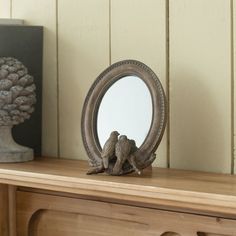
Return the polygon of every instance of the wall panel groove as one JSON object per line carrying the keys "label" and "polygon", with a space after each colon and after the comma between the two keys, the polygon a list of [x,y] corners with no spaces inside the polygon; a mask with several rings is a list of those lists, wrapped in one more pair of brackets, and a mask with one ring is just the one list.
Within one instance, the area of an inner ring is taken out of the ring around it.
{"label": "wall panel groove", "polygon": [[111,1],[113,0],[109,0],[109,65],[111,65],[111,46],[112,48],[111,43],[111,26],[112,28],[111,21]]}
{"label": "wall panel groove", "polygon": [[232,169],[235,175],[236,171],[236,160],[235,162],[236,154],[236,137],[235,139],[236,131],[236,126],[235,128],[236,120],[236,101],[235,90],[236,86],[235,79],[236,61],[235,59],[236,51],[236,47],[235,49],[236,43],[236,28],[235,30],[236,24],[236,1],[234,0],[232,0],[231,3],[231,10],[232,8],[231,15],[231,30],[232,52],[231,51],[232,59],[232,82],[233,98],[232,103],[233,101],[232,108],[232,114],[234,123],[233,138],[233,144],[234,146],[232,152],[233,150],[232,163]]}
{"label": "wall panel groove", "polygon": [[10,18],[12,18],[12,1],[14,0],[10,0]]}
{"label": "wall panel groove", "polygon": [[59,105],[60,97],[59,74],[59,38],[58,40],[59,35],[58,30],[59,26],[58,23],[59,19],[58,4],[58,0],[56,0],[56,9],[55,7],[56,13],[56,59],[57,57],[56,64],[56,78],[57,102],[56,104],[57,108],[57,157],[59,157],[61,156],[60,139],[60,103]]}
{"label": "wall panel groove", "polygon": [[[170,111],[171,110],[170,105],[170,62],[170,44],[169,19],[169,0],[166,0],[166,93],[168,104],[168,111]],[[169,169],[170,165],[170,118],[168,115],[167,127],[166,125],[167,141],[167,166]]]}
{"label": "wall panel groove", "polygon": [[234,95],[235,97],[234,90],[234,8],[233,0],[230,0],[230,14],[231,20],[230,18],[231,33],[230,31],[231,39],[231,49],[230,47],[231,52],[230,57],[231,55],[231,174],[234,174],[234,128],[234,111]]}

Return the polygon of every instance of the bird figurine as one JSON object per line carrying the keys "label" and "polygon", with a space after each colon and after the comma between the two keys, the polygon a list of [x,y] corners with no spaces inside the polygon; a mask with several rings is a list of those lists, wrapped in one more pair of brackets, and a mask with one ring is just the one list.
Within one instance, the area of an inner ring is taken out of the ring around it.
{"label": "bird figurine", "polygon": [[135,160],[135,156],[134,154],[138,149],[136,145],[136,142],[133,140],[129,140],[131,147],[130,155],[128,157],[128,159],[127,159],[130,164],[133,168],[139,175],[141,174],[141,170],[137,167],[137,164]]}
{"label": "bird figurine", "polygon": [[119,175],[122,169],[123,164],[124,164],[128,157],[130,153],[132,146],[129,139],[128,139],[126,135],[121,135],[115,147],[115,154],[117,158],[115,165],[113,169],[113,174],[115,175]]}
{"label": "bird figurine", "polygon": [[136,158],[135,153],[138,149],[134,140],[129,140],[126,135],[122,135],[119,137],[120,133],[116,131],[112,131],[109,138],[108,139],[105,143],[102,149],[101,154],[101,158],[102,160],[100,165],[91,168],[87,173],[88,175],[101,173],[106,172],[107,174],[116,175],[122,175],[125,162],[133,168],[133,170],[139,174],[141,174],[141,170],[137,167],[139,166],[137,162],[136,163]]}
{"label": "bird figurine", "polygon": [[120,134],[116,131],[111,132],[109,139],[105,142],[105,143],[102,150],[101,156],[103,164],[103,166],[106,170],[108,167],[110,158],[112,158],[115,154],[115,148],[118,141],[118,137]]}
{"label": "bird figurine", "polygon": [[118,141],[118,137],[120,134],[116,131],[112,131],[109,138],[108,139],[105,143],[102,150],[101,155],[102,161],[100,166],[94,167],[90,169],[87,173],[88,175],[102,173],[109,167],[109,160],[113,157],[115,156],[115,148],[116,144]]}

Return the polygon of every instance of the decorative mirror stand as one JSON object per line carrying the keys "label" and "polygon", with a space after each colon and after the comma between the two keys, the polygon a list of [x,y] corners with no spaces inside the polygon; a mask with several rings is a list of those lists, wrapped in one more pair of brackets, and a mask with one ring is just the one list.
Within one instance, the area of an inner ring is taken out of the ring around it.
{"label": "decorative mirror stand", "polygon": [[[85,100],[82,115],[82,136],[85,148],[88,155],[91,168],[88,172],[88,174],[95,174],[105,172],[110,175],[124,175],[135,171],[140,174],[142,170],[151,165],[156,157],[155,152],[162,139],[167,119],[167,104],[164,91],[160,81],[153,71],[147,65],[135,60],[125,60],[113,64],[100,74],[91,87]],[[103,98],[106,93],[114,83],[128,76],[135,76],[142,80],[148,88],[152,99],[152,120],[148,133],[140,147],[137,147],[134,140],[130,139],[124,134],[119,134],[115,126],[102,149],[100,144],[97,129],[97,123],[98,111]]]}

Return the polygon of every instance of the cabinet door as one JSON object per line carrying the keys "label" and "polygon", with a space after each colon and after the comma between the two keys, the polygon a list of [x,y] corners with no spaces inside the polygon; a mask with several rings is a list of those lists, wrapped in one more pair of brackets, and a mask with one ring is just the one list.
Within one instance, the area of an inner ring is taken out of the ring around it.
{"label": "cabinet door", "polygon": [[174,236],[231,236],[236,235],[236,222],[233,220],[174,212],[146,208],[102,202],[55,195],[29,192],[17,191],[17,236],[96,236]]}

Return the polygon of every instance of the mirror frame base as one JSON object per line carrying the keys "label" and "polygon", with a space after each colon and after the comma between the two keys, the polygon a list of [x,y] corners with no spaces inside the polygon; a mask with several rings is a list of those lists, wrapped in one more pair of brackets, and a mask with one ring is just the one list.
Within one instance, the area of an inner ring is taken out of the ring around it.
{"label": "mirror frame base", "polygon": [[153,115],[150,129],[148,134],[143,143],[134,154],[135,155],[135,159],[140,170],[144,169],[152,164],[156,157],[155,152],[160,143],[163,136],[167,120],[167,102],[163,87],[160,81],[156,75],[148,66],[141,62],[134,60],[123,60],[125,61],[120,61],[110,66],[98,76],[92,85],[86,97],[82,112],[81,127],[83,143],[89,159],[89,163],[92,168],[88,172],[88,174],[95,174],[105,172],[111,175],[124,175],[135,171],[133,167],[129,164],[124,164],[120,173],[114,173],[111,170],[114,166],[109,167],[108,170],[103,169],[103,164],[101,156],[102,150],[98,139],[97,130],[97,116],[99,107],[103,97],[108,89],[118,80],[126,76],[133,75],[139,77],[147,86],[151,95],[153,107]]}

